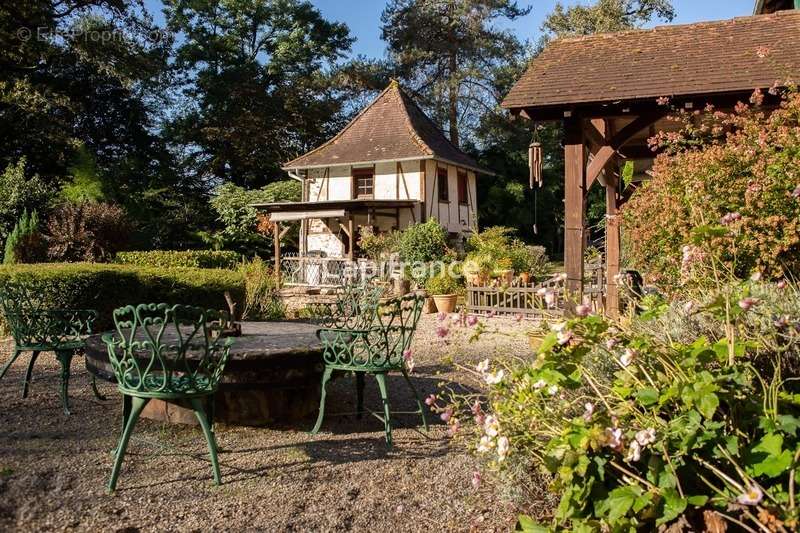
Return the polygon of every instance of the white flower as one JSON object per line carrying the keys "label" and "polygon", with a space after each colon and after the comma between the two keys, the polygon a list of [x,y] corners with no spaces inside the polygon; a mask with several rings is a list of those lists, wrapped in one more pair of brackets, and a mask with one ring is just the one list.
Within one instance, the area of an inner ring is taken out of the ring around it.
{"label": "white flower", "polygon": [[622,447],[622,430],[618,428],[613,428],[607,427],[605,430],[606,446],[618,450]]}
{"label": "white flower", "polygon": [[626,348],[623,354],[620,358],[620,362],[623,367],[628,367],[633,361],[636,357],[636,351],[629,348]]}
{"label": "white flower", "polygon": [[504,436],[497,438],[497,449],[498,457],[499,461],[503,461],[508,454],[509,448],[509,439]]}
{"label": "white flower", "polygon": [[761,272],[757,271],[756,271],[751,274],[750,279],[751,281],[756,282],[760,281],[762,279],[762,275]]}
{"label": "white flower", "polygon": [[557,323],[553,323],[551,326],[551,330],[556,332],[560,332],[564,330],[566,327],[566,322],[559,322]]}
{"label": "white flower", "polygon": [[763,497],[763,493],[759,487],[755,485],[751,485],[747,487],[744,493],[740,494],[737,498],[737,502],[744,505],[756,505],[762,501]]}
{"label": "white flower", "polygon": [[553,385],[548,388],[548,393],[552,396],[553,396],[557,393],[559,389],[557,385]]}
{"label": "white flower", "polygon": [[638,431],[635,436],[635,440],[643,447],[647,446],[653,443],[656,439],[656,432],[654,428],[646,428],[648,429]]}
{"label": "white flower", "polygon": [[554,304],[556,300],[556,296],[554,292],[552,291],[546,291],[545,295],[544,296],[545,303],[549,306],[555,305]]}
{"label": "white flower", "polygon": [[485,453],[490,451],[494,445],[494,441],[489,437],[484,435],[481,438],[478,445],[477,450],[480,453]]}
{"label": "white flower", "polygon": [[618,340],[612,337],[612,338],[607,339],[605,344],[606,348],[610,351],[614,349],[618,343]]}
{"label": "white flower", "polygon": [[587,317],[591,312],[591,308],[589,305],[585,304],[581,304],[575,307],[575,314],[579,317]]}
{"label": "white flower", "polygon": [[629,447],[628,452],[625,457],[625,462],[639,461],[641,457],[641,445],[635,440],[631,442]]}
{"label": "white flower", "polygon": [[502,369],[492,374],[486,374],[485,379],[486,383],[490,385],[494,385],[499,383],[503,380],[504,376],[504,372]]}
{"label": "white flower", "polygon": [[479,373],[483,374],[487,372],[489,368],[489,361],[490,360],[486,359],[482,361],[477,365],[476,369]]}
{"label": "white flower", "polygon": [[542,297],[546,295],[548,291],[548,289],[544,287],[540,287],[536,292],[537,295]]}
{"label": "white flower", "polygon": [[695,310],[696,306],[695,302],[691,301],[688,301],[684,304],[683,309],[684,313],[688,315],[692,314]]}
{"label": "white flower", "polygon": [[557,333],[557,340],[560,345],[564,345],[568,344],[573,337],[573,333],[569,330],[565,330]]}
{"label": "white flower", "polygon": [[496,437],[499,433],[499,423],[497,419],[494,415],[488,415],[485,420],[484,425],[484,430],[487,436],[492,437]]}
{"label": "white flower", "polygon": [[546,381],[542,379],[540,379],[534,383],[533,386],[535,390],[539,390],[543,388],[547,385]]}
{"label": "white flower", "polygon": [[582,417],[586,422],[590,421],[593,415],[594,411],[594,404],[588,401],[585,405],[585,411]]}

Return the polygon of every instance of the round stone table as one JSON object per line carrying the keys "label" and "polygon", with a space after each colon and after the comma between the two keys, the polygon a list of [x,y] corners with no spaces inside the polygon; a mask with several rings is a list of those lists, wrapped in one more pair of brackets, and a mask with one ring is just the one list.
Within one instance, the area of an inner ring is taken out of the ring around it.
{"label": "round stone table", "polygon": [[[315,335],[318,325],[299,322],[242,322],[242,336],[235,338],[215,399],[215,421],[238,425],[261,426],[305,417],[317,411],[319,405],[321,376],[324,369],[321,344]],[[112,382],[116,381],[109,361],[107,349],[99,334],[87,339],[85,360],[88,371],[99,378]],[[151,400],[141,415],[151,419],[177,423],[197,424],[197,420],[192,412],[176,403]]]}

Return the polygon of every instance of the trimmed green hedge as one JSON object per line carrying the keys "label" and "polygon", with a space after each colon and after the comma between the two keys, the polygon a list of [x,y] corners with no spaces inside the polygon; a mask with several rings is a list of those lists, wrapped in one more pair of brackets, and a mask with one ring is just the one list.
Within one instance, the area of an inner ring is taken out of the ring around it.
{"label": "trimmed green hedge", "polygon": [[155,250],[149,251],[118,252],[113,262],[120,264],[167,268],[181,267],[186,268],[213,268],[234,269],[240,261],[241,257],[239,253],[232,251],[192,250],[183,251],[169,250]]}
{"label": "trimmed green hedge", "polygon": [[113,327],[112,310],[118,307],[130,304],[151,303],[185,304],[225,310],[229,309],[223,294],[228,290],[233,299],[243,305],[245,290],[244,277],[236,271],[218,269],[163,268],[91,263],[53,263],[47,264],[0,265],[0,284],[4,279],[32,278],[42,282],[48,287],[46,297],[54,307],[96,309],[99,315],[95,328],[98,332]]}

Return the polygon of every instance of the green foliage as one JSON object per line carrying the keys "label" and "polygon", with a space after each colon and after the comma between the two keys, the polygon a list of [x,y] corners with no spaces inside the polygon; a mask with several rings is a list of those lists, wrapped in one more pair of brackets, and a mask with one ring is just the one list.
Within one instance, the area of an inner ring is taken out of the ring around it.
{"label": "green foliage", "polygon": [[407,263],[425,263],[444,259],[448,253],[447,242],[447,233],[437,220],[430,219],[425,222],[412,225],[403,231],[399,239],[398,249],[401,259]]}
{"label": "green foliage", "polygon": [[117,252],[113,263],[141,266],[171,268],[175,267],[192,268],[236,269],[241,257],[239,253],[230,251],[202,250],[187,250],[183,251],[169,250],[155,250],[147,251]]}
{"label": "green foliage", "polygon": [[[714,282],[713,272],[707,271],[705,276],[692,275],[693,258],[705,255],[718,258],[739,277],[745,278],[755,271],[774,278],[800,271],[800,198],[793,194],[797,187],[800,173],[800,94],[792,93],[785,98],[780,109],[769,115],[743,105],[733,114],[716,113],[700,117],[686,117],[686,126],[682,135],[659,139],[669,152],[658,157],[652,171],[652,179],[644,183],[623,208],[626,254],[633,266],[643,271],[651,281],[672,292],[685,283],[705,284]],[[697,237],[710,236],[698,247]]]}
{"label": "green foliage", "polygon": [[72,263],[68,264],[39,264],[4,266],[0,267],[0,282],[6,279],[35,279],[48,287],[42,297],[48,305],[57,308],[85,308],[98,310],[99,316],[95,326],[99,330],[108,329],[114,325],[111,315],[113,309],[121,306],[149,302],[162,302],[172,304],[184,304],[223,310],[228,310],[224,294],[227,290],[236,303],[244,300],[245,289],[243,276],[238,272],[222,270],[151,267],[137,267],[128,265]]}
{"label": "green foliage", "polygon": [[55,261],[80,261],[97,262],[110,261],[119,250],[124,248],[130,240],[132,229],[125,212],[120,206],[103,203],[85,202],[80,204],[64,203],[55,208],[48,219],[46,238],[48,259]]}
{"label": "green foliage", "polygon": [[390,255],[399,252],[399,243],[403,232],[395,231],[386,232],[375,234],[370,227],[364,227],[360,232],[358,244],[359,248],[363,251],[366,256],[374,261],[380,261],[387,260]]}
{"label": "green foliage", "polygon": [[457,279],[450,275],[445,271],[433,276],[426,281],[425,286],[426,291],[431,295],[445,295],[458,294],[463,292],[463,286]]}
{"label": "green foliage", "polygon": [[518,273],[529,273],[532,279],[537,280],[545,278],[551,271],[551,266],[547,255],[544,248],[540,246],[530,246],[522,244],[520,241],[516,241],[510,250],[511,267]]}
{"label": "green foliage", "polygon": [[94,202],[99,202],[107,199],[104,190],[103,185],[97,165],[92,155],[85,146],[81,146],[77,151],[72,165],[68,169],[71,178],[69,182],[64,185],[61,190],[61,196],[67,201],[71,203]]}
{"label": "green foliage", "polygon": [[552,13],[548,15],[541,28],[553,37],[568,37],[622,31],[640,27],[656,18],[669,22],[675,18],[675,11],[670,0],[598,0],[592,5],[575,5],[565,9],[562,3],[557,3]]}
{"label": "green foliage", "polygon": [[185,36],[177,45],[174,69],[188,81],[182,92],[194,105],[185,107],[171,123],[170,136],[179,144],[192,147],[185,159],[187,172],[198,177],[212,176],[216,179],[242,186],[256,187],[281,174],[280,164],[329,138],[341,124],[342,101],[337,93],[331,69],[350,47],[352,40],[345,24],[328,21],[311,3],[298,0],[267,2],[260,0],[241,0],[233,2],[169,0],[165,2],[167,24],[170,29]]}
{"label": "green foliage", "polygon": [[293,179],[270,184],[260,189],[254,190],[247,190],[231,183],[224,184],[217,188],[211,200],[211,205],[224,229],[214,236],[213,242],[219,247],[236,250],[251,255],[261,252],[265,254],[269,254],[272,241],[271,236],[258,231],[259,216],[258,212],[251,204],[258,203],[299,201],[301,194],[301,184]]}
{"label": "green foliage", "polygon": [[237,271],[243,276],[245,284],[245,296],[241,316],[242,320],[280,320],[286,318],[286,307],[279,297],[274,270],[258,256],[251,260],[242,262]]}
{"label": "green foliage", "polygon": [[470,234],[467,244],[468,253],[465,263],[465,270],[472,275],[486,276],[497,270],[512,269],[517,273],[527,272],[535,279],[541,278],[547,275],[550,270],[548,258],[543,247],[527,246],[520,240],[513,237],[515,230],[511,228],[500,226],[487,227],[483,232]]}
{"label": "green foliage", "polygon": [[530,13],[530,7],[521,8],[515,0],[457,0],[446,2],[435,0],[391,0],[382,13],[382,36],[388,45],[390,57],[396,70],[414,91],[420,95],[432,118],[439,124],[449,124],[449,139],[458,146],[463,134],[473,129],[484,109],[498,103],[499,93],[490,89],[494,85],[497,67],[506,64],[509,58],[521,54],[522,46],[513,33],[499,29],[494,23],[496,20],[513,21]]}
{"label": "green foliage", "polygon": [[51,198],[52,192],[36,174],[26,179],[26,159],[23,157],[14,164],[8,165],[0,176],[0,240],[4,241],[25,211],[32,212],[40,209],[46,205]]}
{"label": "green foliage", "polygon": [[29,216],[26,209],[6,239],[3,260],[3,264],[30,263],[35,262],[42,259],[43,253],[43,240],[40,232],[38,215],[35,209]]}

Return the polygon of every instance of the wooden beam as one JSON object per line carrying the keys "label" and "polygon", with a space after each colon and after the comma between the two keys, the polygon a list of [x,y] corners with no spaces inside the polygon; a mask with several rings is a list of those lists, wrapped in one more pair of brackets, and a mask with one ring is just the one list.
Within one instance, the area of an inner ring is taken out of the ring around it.
{"label": "wooden beam", "polygon": [[348,219],[348,234],[349,242],[348,259],[352,262],[354,259],[354,248],[355,244],[354,233],[354,220],[351,214]]}
{"label": "wooden beam", "polygon": [[584,191],[586,183],[586,151],[581,120],[577,117],[564,118],[565,139],[564,137],[565,163],[565,231],[564,258],[567,277],[566,287],[567,291],[567,311],[573,311],[576,304],[581,302],[583,293],[585,230],[585,204]]}
{"label": "wooden beam", "polygon": [[274,273],[276,281],[276,285],[280,287],[281,277],[281,264],[280,241],[281,237],[280,228],[280,224],[276,222],[273,225],[274,255]]}
{"label": "wooden beam", "polygon": [[598,150],[593,159],[586,173],[586,190],[588,191],[594,181],[616,153],[625,143],[631,140],[633,136],[654,123],[664,115],[664,113],[648,113],[639,116],[613,136],[614,137]]}

